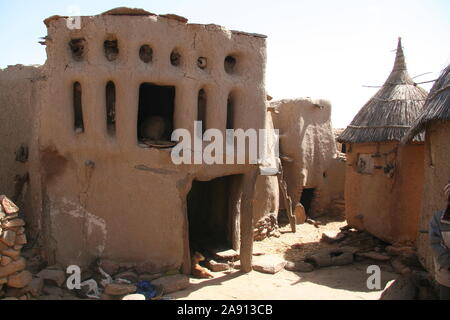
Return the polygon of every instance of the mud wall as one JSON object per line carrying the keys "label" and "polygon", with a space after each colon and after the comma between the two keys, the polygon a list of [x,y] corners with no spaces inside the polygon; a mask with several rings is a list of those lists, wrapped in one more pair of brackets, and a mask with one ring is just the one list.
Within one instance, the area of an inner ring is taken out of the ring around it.
{"label": "mud wall", "polygon": [[[431,218],[435,212],[445,210],[447,203],[443,190],[444,187],[450,178],[450,146],[448,142],[448,138],[450,134],[450,123],[448,122],[434,122],[427,128],[426,135],[424,158],[424,187],[422,197],[422,204],[419,221],[419,231],[428,231]],[[430,248],[428,234],[424,232],[419,232],[417,241],[418,255],[423,265],[432,273],[434,273],[433,258],[433,253]]]}
{"label": "mud wall", "polygon": [[331,122],[331,103],[325,100],[298,99],[294,100],[284,100],[272,102],[271,106],[280,112],[274,115],[275,128],[280,129],[280,155],[289,157],[292,161],[282,161],[289,194],[295,204],[300,201],[303,189],[313,187],[316,191],[310,215],[316,217],[325,213],[336,193],[343,192],[338,190],[339,181],[330,180],[339,174],[329,175],[328,170],[333,167],[333,163],[337,155],[336,144]]}
{"label": "mud wall", "polygon": [[[31,209],[31,202],[29,188],[29,148],[33,138],[32,134],[36,116],[35,111],[35,103],[38,93],[36,89],[36,84],[41,80],[41,67],[37,66],[31,66],[15,65],[4,69],[0,69],[0,187],[0,193],[6,195],[18,204],[28,224],[32,218]],[[32,231],[30,226],[27,231]]]}
{"label": "mud wall", "polygon": [[[33,170],[39,175],[31,182],[43,187],[34,195],[41,199],[41,216],[45,226],[44,235],[49,260],[62,263],[85,265],[100,257],[121,261],[145,262],[153,271],[178,267],[189,262],[189,246],[187,230],[186,198],[193,180],[205,181],[228,175],[245,174],[255,167],[247,165],[175,165],[170,158],[171,149],[143,148],[136,135],[140,85],[145,82],[176,87],[173,126],[177,128],[184,128],[193,133],[193,123],[197,118],[199,90],[204,89],[207,96],[206,124],[208,128],[217,128],[223,132],[226,128],[228,99],[233,96],[233,124],[235,128],[265,128],[265,102],[264,75],[266,54],[264,37],[232,32],[215,25],[193,25],[157,16],[97,16],[82,18],[82,29],[69,31],[63,18],[50,20],[48,30],[50,41],[47,45],[48,60],[44,68],[47,79],[39,105],[37,134],[40,142],[34,151],[38,165]],[[116,126],[114,136],[107,130],[105,85],[112,80],[116,88]],[[74,131],[73,82],[79,82],[82,89],[83,132]],[[81,61],[74,60],[68,44],[71,40],[85,38],[84,56]],[[119,50],[116,61],[109,61],[104,54],[104,40],[113,38],[117,40]],[[153,48],[153,59],[151,63],[142,62],[139,57],[140,47],[146,43]],[[235,70],[229,74],[225,69],[224,60],[231,55],[236,59]],[[239,209],[239,190],[237,186],[229,196],[237,199],[235,207]],[[176,49],[180,64],[173,66],[171,56]],[[199,56],[207,59],[207,67],[202,69],[198,65]]]}
{"label": "mud wall", "polygon": [[[256,189],[256,198],[258,201],[254,203],[254,225],[262,218],[272,213],[276,216],[278,215],[280,199],[278,180],[278,176],[262,176],[262,175],[257,178]],[[267,139],[266,151],[267,161],[266,166],[276,168],[276,162],[275,145],[276,141],[272,135],[268,134]],[[266,121],[265,128],[272,130],[274,129],[273,117],[271,112],[266,112]]]}
{"label": "mud wall", "polygon": [[[423,158],[424,148],[423,144],[411,144],[399,147],[396,142],[377,144],[351,144],[347,153],[347,166],[345,192],[346,210],[346,217],[349,225],[361,230],[365,230],[383,240],[390,243],[396,243],[409,244],[414,242],[417,236],[419,215],[421,204],[421,196],[423,188]],[[358,172],[358,158],[362,155],[373,162],[372,173]]]}

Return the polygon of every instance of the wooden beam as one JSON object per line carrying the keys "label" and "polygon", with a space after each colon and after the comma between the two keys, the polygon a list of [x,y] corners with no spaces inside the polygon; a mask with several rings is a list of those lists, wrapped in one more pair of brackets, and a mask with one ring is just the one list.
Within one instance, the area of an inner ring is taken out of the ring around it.
{"label": "wooden beam", "polygon": [[248,273],[252,271],[253,240],[253,205],[256,181],[260,170],[256,167],[243,177],[243,189],[241,207],[241,226],[240,224],[241,240],[240,257],[241,265],[241,271]]}

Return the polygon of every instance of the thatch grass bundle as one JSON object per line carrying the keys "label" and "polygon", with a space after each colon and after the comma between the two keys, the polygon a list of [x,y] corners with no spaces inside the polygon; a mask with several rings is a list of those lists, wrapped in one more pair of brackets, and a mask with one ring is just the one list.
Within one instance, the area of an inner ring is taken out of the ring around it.
{"label": "thatch grass bundle", "polygon": [[411,128],[407,133],[402,141],[402,142],[406,143],[410,141],[419,134],[421,134],[432,121],[450,121],[450,65],[448,65],[442,72],[440,76],[433,86],[427,99],[421,114],[413,124]]}
{"label": "thatch grass bundle", "polygon": [[[394,67],[389,77],[381,88],[363,107],[358,113],[350,124],[339,137],[338,141],[342,143],[362,143],[369,142],[400,141],[405,134],[410,129],[411,125],[420,113],[422,109],[427,96],[427,92],[416,84],[408,74],[400,38],[399,39],[397,51]],[[424,136],[420,135],[415,137],[415,141],[424,141]]]}

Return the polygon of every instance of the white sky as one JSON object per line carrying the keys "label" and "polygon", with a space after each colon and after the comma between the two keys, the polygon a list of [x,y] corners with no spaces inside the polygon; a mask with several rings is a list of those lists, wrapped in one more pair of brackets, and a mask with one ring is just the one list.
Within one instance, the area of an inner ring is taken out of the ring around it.
{"label": "white sky", "polygon": [[[107,1],[67,0],[54,1],[0,0],[0,38],[2,42],[0,53],[0,68],[15,64],[43,64],[45,60],[45,48],[37,43],[39,37],[46,35],[46,29],[42,21],[53,14],[68,15],[70,6],[79,6],[82,15],[97,14],[117,6],[139,7],[158,14],[173,13],[187,17],[192,23],[214,23],[233,29],[264,34],[268,36],[268,56],[266,78],[267,92],[276,99],[302,97],[323,98],[331,100],[333,107],[332,119],[334,127],[346,127],[358,111],[377,89],[363,88],[362,85],[382,85],[392,69],[398,37],[401,36],[410,74],[414,76],[427,72],[433,73],[417,78],[417,82],[435,79],[443,68],[450,63],[450,0],[444,0],[286,0],[229,0],[225,1],[181,0],[152,1],[144,0],[129,1],[111,0]],[[428,90],[431,85],[423,85]]]}

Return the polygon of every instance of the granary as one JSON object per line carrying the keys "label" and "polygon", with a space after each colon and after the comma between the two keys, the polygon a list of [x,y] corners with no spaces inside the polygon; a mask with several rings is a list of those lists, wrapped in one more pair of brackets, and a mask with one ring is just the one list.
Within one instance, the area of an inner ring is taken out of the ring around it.
{"label": "granary", "polygon": [[[343,199],[345,172],[344,162],[338,159],[335,137],[333,132],[331,120],[331,102],[321,99],[315,100],[308,98],[301,99],[288,99],[272,102],[270,107],[274,110],[273,115],[275,128],[279,130],[280,140],[280,156],[289,195],[294,207],[300,202],[303,206],[307,215],[311,217],[317,217],[330,211],[333,207],[335,201]],[[280,208],[286,207],[281,200]]]}
{"label": "granary", "polygon": [[445,209],[447,201],[444,194],[443,189],[450,179],[450,145],[449,141],[450,133],[450,65],[448,65],[435,83],[430,92],[424,106],[423,111],[407,133],[402,142],[407,143],[412,140],[417,136],[425,132],[424,180],[423,182],[424,188],[423,192],[421,196],[422,202],[421,211],[419,221],[419,232],[417,242],[418,255],[422,263],[430,272],[434,272],[432,255],[427,232],[432,214]]}
{"label": "granary", "polygon": [[[86,266],[99,258],[136,263],[146,272],[158,272],[177,269],[189,274],[191,250],[240,249],[242,269],[250,272],[253,240],[253,215],[260,216],[277,209],[277,178],[260,175],[260,165],[248,162],[241,164],[175,164],[171,156],[176,144],[170,139],[175,129],[186,129],[194,138],[194,121],[203,121],[203,130],[216,129],[223,133],[228,129],[264,129],[268,123],[265,88],[266,36],[229,30],[217,25],[188,24],[186,19],[175,15],[157,15],[138,9],[118,8],[97,16],[81,17],[80,28],[76,28],[70,18],[54,16],[44,21],[49,31],[43,42],[47,47],[47,61],[43,67],[18,66],[0,70],[1,88],[0,103],[11,108],[1,121],[9,126],[1,126],[0,131],[12,135],[0,157],[2,162],[0,187],[11,197],[19,190],[15,198],[24,209],[30,232],[42,246],[49,263]],[[184,151],[194,158],[195,149]],[[207,143],[200,141],[200,154]]]}
{"label": "granary", "polygon": [[381,88],[363,107],[355,117],[352,122],[341,135],[338,140],[345,145],[347,156],[346,185],[345,189],[346,215],[349,225],[361,230],[365,230],[385,241],[392,243],[409,243],[415,241],[418,229],[417,227],[421,204],[421,197],[423,189],[423,166],[424,150],[423,135],[418,135],[409,143],[401,146],[400,141],[420,113],[427,95],[426,91],[415,84],[408,73],[401,42],[399,38],[394,67],[389,77]]}

